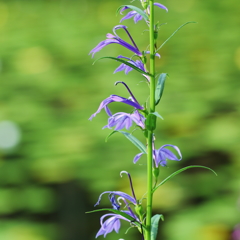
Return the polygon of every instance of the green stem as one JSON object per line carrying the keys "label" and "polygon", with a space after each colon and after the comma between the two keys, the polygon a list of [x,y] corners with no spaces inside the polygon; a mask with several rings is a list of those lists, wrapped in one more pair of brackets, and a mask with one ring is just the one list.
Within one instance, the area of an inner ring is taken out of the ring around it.
{"label": "green stem", "polygon": [[[146,220],[146,229],[145,240],[151,240],[151,228],[152,208],[152,196],[153,198],[152,189],[153,179],[152,175],[153,155],[153,132],[152,130],[148,130],[147,147],[148,145],[147,168],[147,199]],[[149,22],[149,30],[150,36],[149,34],[150,42],[150,72],[151,76],[150,81],[150,103],[149,107],[150,109],[149,113],[155,112],[155,54],[154,56],[155,51],[154,26],[154,0],[149,0],[150,13]]]}

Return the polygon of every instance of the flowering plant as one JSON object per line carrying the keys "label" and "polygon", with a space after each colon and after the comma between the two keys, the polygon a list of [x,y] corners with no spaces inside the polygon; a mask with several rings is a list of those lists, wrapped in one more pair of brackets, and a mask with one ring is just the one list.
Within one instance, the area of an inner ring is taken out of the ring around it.
{"label": "flowering plant", "polygon": [[[136,228],[141,235],[143,240],[155,240],[157,235],[159,221],[163,219],[163,214],[157,214],[152,217],[153,196],[154,192],[163,184],[176,175],[190,168],[199,167],[214,171],[207,167],[195,165],[185,167],[175,172],[160,182],[159,181],[159,168],[167,166],[167,160],[179,161],[183,158],[180,150],[177,146],[170,144],[165,144],[159,148],[155,148],[155,133],[157,118],[162,118],[160,114],[156,111],[156,107],[159,103],[163,94],[165,82],[168,75],[165,73],[157,74],[155,68],[156,57],[160,58],[158,51],[162,48],[177,31],[190,22],[183,24],[165,41],[157,48],[157,42],[159,27],[159,23],[154,24],[154,8],[157,7],[163,10],[168,11],[167,7],[159,3],[155,3],[154,0],[140,0],[142,8],[131,5],[123,5],[116,11],[122,14],[127,13],[119,22],[132,18],[136,24],[139,20],[144,20],[148,28],[149,34],[149,48],[141,51],[125,25],[118,25],[113,28],[113,34],[108,33],[105,40],[101,41],[97,46],[90,51],[92,57],[103,48],[111,44],[118,44],[132,52],[134,56],[128,57],[124,56],[110,57],[101,57],[114,60],[121,63],[114,72],[124,71],[126,75],[133,70],[139,72],[144,78],[149,87],[149,96],[144,104],[138,102],[133,93],[125,82],[116,82],[114,85],[123,84],[130,96],[129,98],[116,95],[111,95],[102,101],[96,112],[90,118],[91,121],[103,108],[108,116],[108,123],[103,128],[115,129],[108,137],[117,132],[121,133],[133,144],[141,151],[134,157],[133,163],[137,162],[143,154],[147,154],[147,184],[146,195],[147,203],[145,208],[142,204],[142,198],[137,198],[134,191],[131,175],[127,171],[122,171],[120,175],[124,174],[128,175],[132,195],[119,191],[106,191],[101,194],[95,206],[99,204],[103,195],[108,194],[112,208],[94,210],[91,212],[102,211],[107,211],[111,212],[102,216],[100,220],[101,228],[96,234],[96,238],[101,235],[105,236],[113,231],[118,232],[120,228],[122,220],[129,222],[130,226]],[[113,115],[108,105],[115,102],[120,102],[128,105],[132,107],[131,113],[119,112]],[[128,130],[134,125],[142,131],[146,144],[144,144],[131,133],[122,130],[125,128]],[[130,42],[128,42],[119,37],[117,31],[121,30],[125,32]]]}

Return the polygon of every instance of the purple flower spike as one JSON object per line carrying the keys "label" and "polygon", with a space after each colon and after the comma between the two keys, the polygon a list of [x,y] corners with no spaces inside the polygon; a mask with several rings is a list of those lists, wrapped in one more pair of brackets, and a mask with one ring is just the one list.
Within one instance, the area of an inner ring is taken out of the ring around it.
{"label": "purple flower spike", "polygon": [[91,116],[89,119],[90,120],[98,114],[104,108],[106,112],[109,116],[112,116],[111,112],[107,106],[109,104],[113,102],[122,102],[131,106],[137,109],[139,109],[143,110],[145,108],[138,103],[134,101],[132,101],[123,97],[122,97],[115,95],[109,95],[111,96],[102,101],[97,111],[93,114]]}
{"label": "purple flower spike", "polygon": [[116,131],[124,128],[128,129],[132,126],[132,122],[134,122],[139,126],[144,129],[145,127],[144,123],[145,119],[143,115],[139,114],[138,111],[133,112],[135,113],[130,114],[122,112],[119,112],[111,116],[108,120],[108,124],[102,128],[107,128],[111,129],[112,127],[116,126],[115,129]]}
{"label": "purple flower spike", "polygon": [[154,5],[167,11],[168,13],[168,8],[166,7],[162,4],[158,3],[154,3]]}
{"label": "purple flower spike", "polygon": [[[128,31],[126,26],[122,25],[118,25],[114,27],[113,30],[114,35],[109,33],[106,35],[107,39],[99,43],[96,47],[91,50],[89,54],[92,54],[92,58],[93,57],[95,53],[99,51],[106,46],[113,43],[119,44],[124,47],[128,49],[133,52],[139,56],[142,56],[142,54],[135,43],[132,37]],[[117,28],[118,29],[124,29],[124,30],[127,34],[129,38],[132,43],[132,45],[120,38],[116,33]]]}

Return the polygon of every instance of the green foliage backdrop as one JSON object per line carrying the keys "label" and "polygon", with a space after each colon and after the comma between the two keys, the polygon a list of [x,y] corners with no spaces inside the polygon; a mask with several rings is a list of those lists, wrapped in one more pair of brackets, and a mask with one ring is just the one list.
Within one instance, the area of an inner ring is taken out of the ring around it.
{"label": "green foliage backdrop", "polygon": [[[144,158],[137,165],[133,165],[132,160],[139,150],[130,144],[122,136],[115,134],[106,144],[104,140],[111,130],[101,130],[108,120],[103,112],[90,122],[88,118],[97,108],[100,102],[111,94],[128,96],[123,87],[113,87],[115,81],[126,81],[140,100],[146,99],[145,85],[137,73],[131,72],[126,78],[123,73],[111,74],[118,64],[110,60],[102,60],[92,66],[93,61],[88,54],[119,21],[120,17],[115,15],[116,9],[123,4],[129,4],[128,0],[117,1],[103,0],[1,0],[0,5],[0,213],[0,240],[62,240],[93,239],[99,227],[99,214],[85,215],[85,211],[92,210],[98,196],[102,191],[111,190],[129,191],[127,179],[119,176],[121,169],[131,172],[139,198],[144,193],[146,168]],[[188,21],[195,21],[199,23],[186,25],[160,52],[161,56],[157,66],[160,72],[168,72],[170,76],[166,83],[163,98],[157,110],[164,117],[163,121],[159,120],[159,131],[157,139],[159,145],[168,143],[176,145],[182,150],[183,160],[177,164],[169,162],[169,168],[162,169],[162,178],[180,167],[199,164],[212,168],[218,173],[218,177],[202,169],[193,169],[176,177],[157,191],[154,202],[156,213],[164,213],[166,222],[161,222],[159,239],[174,240],[228,240],[235,223],[239,223],[240,172],[240,96],[240,31],[239,4],[234,0],[222,1],[210,0],[206,1],[188,0],[164,0],[160,2],[169,8],[169,13],[158,11],[160,21],[167,24],[161,26],[159,42],[163,42],[177,27]],[[148,37],[143,22],[137,26],[128,19],[129,30],[133,33],[138,45],[144,48]],[[120,46],[108,46],[95,57],[124,55]],[[108,240],[124,238],[124,230],[119,235],[109,234]],[[124,110],[121,104],[113,106],[112,111]],[[107,206],[107,199],[103,199],[102,204]],[[128,238],[134,239],[134,230]],[[139,27],[143,33],[139,35]]]}

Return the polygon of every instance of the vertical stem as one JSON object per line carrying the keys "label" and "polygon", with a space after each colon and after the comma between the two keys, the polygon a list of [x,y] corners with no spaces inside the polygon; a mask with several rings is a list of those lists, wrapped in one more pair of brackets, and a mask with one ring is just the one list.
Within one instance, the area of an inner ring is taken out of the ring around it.
{"label": "vertical stem", "polygon": [[[148,137],[147,142],[148,146],[147,167],[147,193],[148,191],[147,198],[146,220],[146,224],[147,230],[145,235],[146,239],[147,240],[151,240],[151,228],[152,206],[152,196],[153,198],[152,189],[152,185],[153,179],[152,175],[153,155],[153,141],[152,143],[153,136],[153,132],[152,130],[148,130]],[[149,0],[150,13],[149,20],[149,30],[150,36],[149,34],[150,44],[150,74],[152,75],[150,79],[150,107],[149,111],[150,113],[155,112],[155,54],[154,56],[155,49],[154,44],[155,46],[154,31],[154,0]]]}

